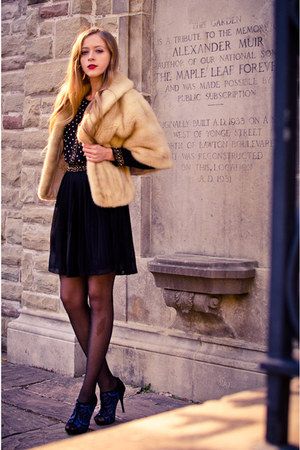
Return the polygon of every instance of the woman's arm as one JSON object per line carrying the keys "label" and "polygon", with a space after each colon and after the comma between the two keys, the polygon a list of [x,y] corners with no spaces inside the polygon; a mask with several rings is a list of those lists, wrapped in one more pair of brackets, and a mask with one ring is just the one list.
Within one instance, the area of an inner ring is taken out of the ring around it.
{"label": "woman's arm", "polygon": [[125,166],[132,167],[145,170],[150,170],[154,167],[141,163],[134,158],[129,150],[125,148],[121,147],[119,148],[112,148],[114,159],[112,162],[114,165],[119,167],[121,166]]}

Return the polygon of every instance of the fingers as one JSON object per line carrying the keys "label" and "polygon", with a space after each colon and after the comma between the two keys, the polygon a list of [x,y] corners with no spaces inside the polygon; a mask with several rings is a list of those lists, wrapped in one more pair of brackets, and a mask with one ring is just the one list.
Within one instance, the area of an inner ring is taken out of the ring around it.
{"label": "fingers", "polygon": [[105,158],[105,152],[106,148],[98,144],[82,144],[83,150],[85,156],[88,161],[96,162],[100,162],[104,160]]}

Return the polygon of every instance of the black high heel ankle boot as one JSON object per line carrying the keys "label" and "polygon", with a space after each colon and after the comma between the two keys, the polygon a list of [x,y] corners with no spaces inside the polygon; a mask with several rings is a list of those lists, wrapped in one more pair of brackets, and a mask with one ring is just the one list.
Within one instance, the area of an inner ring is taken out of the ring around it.
{"label": "black high heel ankle boot", "polygon": [[73,435],[80,434],[86,432],[89,428],[90,420],[95,408],[97,403],[97,398],[95,394],[94,400],[89,403],[82,403],[77,398],[76,402],[75,407],[72,414],[66,424],[65,429],[68,434]]}
{"label": "black high heel ankle boot", "polygon": [[113,390],[101,393],[100,394],[100,399],[101,405],[100,410],[94,418],[97,425],[109,425],[115,421],[115,416],[117,404],[120,399],[123,413],[125,412],[123,400],[124,396],[125,388],[126,390],[124,383],[117,376],[117,387]]}

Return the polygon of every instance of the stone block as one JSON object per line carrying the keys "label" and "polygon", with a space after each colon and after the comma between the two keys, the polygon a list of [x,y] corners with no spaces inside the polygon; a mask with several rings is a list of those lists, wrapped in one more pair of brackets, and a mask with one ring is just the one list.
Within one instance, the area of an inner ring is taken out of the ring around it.
{"label": "stone block", "polygon": [[25,16],[26,15],[27,7],[28,5],[27,0],[20,0],[20,7],[21,15]]}
{"label": "stone block", "polygon": [[104,29],[112,34],[115,38],[117,37],[118,29],[118,18],[116,17],[103,17],[101,18],[100,18],[95,21],[95,25]]}
{"label": "stone block", "polygon": [[47,251],[49,248],[49,240],[50,234],[49,227],[42,225],[34,223],[24,223],[23,228],[22,241],[24,248],[40,251]]}
{"label": "stone block", "polygon": [[2,298],[9,300],[20,301],[21,301],[22,286],[21,283],[4,280],[2,282]]}
{"label": "stone block", "polygon": [[101,2],[96,2],[96,13],[95,11],[96,16],[100,15],[101,16],[108,15],[106,14],[111,14],[112,10],[112,4],[111,6],[112,0],[101,0]]}
{"label": "stone block", "polygon": [[6,264],[8,266],[20,266],[22,254],[22,247],[19,245],[15,245],[6,244],[2,245],[2,263]]}
{"label": "stone block", "polygon": [[12,300],[4,300],[6,299],[2,300],[1,309],[3,315],[7,317],[13,318],[17,318],[19,315],[20,306],[20,302]]}
{"label": "stone block", "polygon": [[2,204],[6,206],[7,207],[14,209],[20,209],[22,206],[19,195],[19,188],[14,188],[3,186],[2,189]]}
{"label": "stone block", "polygon": [[43,156],[42,158],[40,149],[30,149],[28,150],[24,149],[22,155],[22,161],[24,166],[38,166],[40,167],[43,161]]}
{"label": "stone block", "polygon": [[151,14],[151,12],[152,0],[130,0],[129,5],[130,9],[130,13],[139,13],[143,12],[144,13]]}
{"label": "stone block", "polygon": [[16,70],[18,69],[22,69],[24,68],[26,63],[26,59],[25,55],[18,55],[11,57],[7,58],[3,58],[2,63],[2,70],[3,72]]}
{"label": "stone block", "polygon": [[46,130],[27,130],[25,129],[23,134],[23,138],[22,143],[23,148],[32,149],[36,149],[40,151],[44,148],[47,143],[47,140],[48,134]]}
{"label": "stone block", "polygon": [[2,279],[5,280],[16,282],[19,282],[20,280],[20,269],[17,267],[8,266],[4,264],[2,264]]}
{"label": "stone block", "polygon": [[3,114],[11,112],[23,112],[23,110],[24,98],[25,98],[23,93],[19,93],[15,94],[13,93],[3,95],[4,101],[2,112]]}
{"label": "stone block", "polygon": [[129,13],[129,0],[112,0],[112,10],[113,14]]}
{"label": "stone block", "polygon": [[8,211],[2,207],[1,216],[1,241],[3,242],[6,238],[6,223],[7,215]]}
{"label": "stone block", "polygon": [[38,200],[37,193],[37,188],[40,176],[40,169],[31,167],[22,167],[21,180],[20,199],[23,204],[30,203],[34,203]]}
{"label": "stone block", "polygon": [[29,308],[47,310],[56,312],[58,308],[58,297],[47,294],[23,290],[22,295],[22,304]]}
{"label": "stone block", "polygon": [[57,87],[62,81],[65,75],[67,61],[51,61],[47,62],[31,64],[26,65],[24,77],[25,77],[25,95],[42,94],[57,93]]}
{"label": "stone block", "polygon": [[23,131],[17,131],[19,132],[8,130],[3,130],[2,133],[2,144],[3,148],[7,149],[12,148],[16,148],[20,150],[22,147],[22,143]]}
{"label": "stone block", "polygon": [[76,16],[78,17],[75,17],[64,19],[56,22],[55,48],[55,58],[70,57],[71,48],[75,38],[80,30],[91,26],[91,22],[85,18]]}
{"label": "stone block", "polygon": [[2,185],[9,187],[20,187],[21,175],[21,161],[22,155],[19,149],[2,149]]}
{"label": "stone block", "polygon": [[1,8],[2,20],[7,20],[17,18],[19,18],[21,14],[19,4],[19,2],[14,2],[10,3],[3,3]]}
{"label": "stone block", "polygon": [[92,0],[75,0],[73,1],[72,10],[72,14],[91,14],[92,12]]}
{"label": "stone block", "polygon": [[48,130],[49,128],[49,115],[41,115],[40,118],[39,127],[40,129],[44,129]]}
{"label": "stone block", "polygon": [[26,31],[26,18],[24,17],[22,17],[18,19],[12,21],[12,32],[15,33],[21,33]]}
{"label": "stone block", "polygon": [[2,57],[12,56],[24,54],[25,52],[25,42],[26,37],[25,33],[18,33],[14,35],[14,34],[7,36],[3,36],[2,41]]}
{"label": "stone block", "polygon": [[26,15],[26,27],[27,37],[29,38],[33,38],[38,36],[38,23],[39,25],[38,9],[36,8],[29,9],[28,7],[28,11]]}
{"label": "stone block", "polygon": [[49,274],[48,270],[49,252],[49,251],[45,252],[38,252],[34,257],[34,266],[35,270],[40,272],[44,272],[47,274]]}
{"label": "stone block", "polygon": [[11,22],[3,22],[2,20],[2,31],[1,29],[2,36],[7,35],[9,35],[10,34]]}
{"label": "stone block", "polygon": [[41,99],[41,110],[42,114],[46,114],[50,115],[51,112],[52,114],[55,97],[53,96],[43,96]]}
{"label": "stone block", "polygon": [[24,90],[24,73],[20,71],[16,71],[12,77],[12,73],[3,73],[2,76],[2,92],[15,92],[13,93],[19,92],[23,92]]}
{"label": "stone block", "polygon": [[23,213],[22,217],[24,222],[35,223],[37,223],[45,225],[49,225],[51,222],[53,214],[53,208],[49,207],[41,206],[31,206],[29,205],[25,207],[27,208],[23,208]]}
{"label": "stone block", "polygon": [[47,6],[41,6],[39,9],[39,16],[43,19],[48,19],[50,18],[64,16],[68,14],[68,2],[62,2],[64,3],[55,4]]}
{"label": "stone block", "polygon": [[18,219],[9,217],[7,217],[6,224],[6,239],[9,244],[21,244],[22,240],[22,219]]}
{"label": "stone block", "polygon": [[26,98],[25,96],[24,107],[24,118],[23,123],[24,127],[37,127],[39,126],[40,114],[40,109],[41,99],[39,98],[27,96]]}
{"label": "stone block", "polygon": [[54,24],[52,20],[46,21],[48,20],[44,20],[40,25],[40,34],[41,36],[48,35],[53,35],[53,30]]}
{"label": "stone block", "polygon": [[38,61],[40,62],[52,58],[52,36],[45,36],[47,37],[42,37],[37,39],[27,40],[26,45],[26,55],[27,61]]}
{"label": "stone block", "polygon": [[21,279],[21,281],[24,289],[27,290],[34,290],[33,288],[34,276],[33,272],[34,270],[34,260],[35,256],[34,252],[24,251],[22,255]]}
{"label": "stone block", "polygon": [[5,115],[4,114],[2,124],[3,122],[3,128],[6,129],[13,129],[11,130],[18,129],[22,129],[23,127],[23,116],[21,115]]}
{"label": "stone block", "polygon": [[41,273],[36,271],[34,272],[34,276],[33,291],[47,294],[56,295],[56,297],[59,293],[59,278],[56,274],[48,273],[42,272],[44,273]]}

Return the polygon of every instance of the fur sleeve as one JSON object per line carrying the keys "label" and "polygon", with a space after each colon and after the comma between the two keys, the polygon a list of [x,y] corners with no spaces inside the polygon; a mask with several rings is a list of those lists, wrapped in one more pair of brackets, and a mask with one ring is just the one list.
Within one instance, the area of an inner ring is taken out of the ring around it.
{"label": "fur sleeve", "polygon": [[131,151],[133,157],[138,161],[154,168],[155,169],[166,169],[172,167],[173,163],[172,162],[171,153],[164,133],[158,121],[154,112],[149,104],[139,92],[135,90],[134,101],[135,102],[128,105],[129,110],[132,108],[134,112],[133,118],[131,118],[130,131],[129,135],[122,144],[122,146]]}

